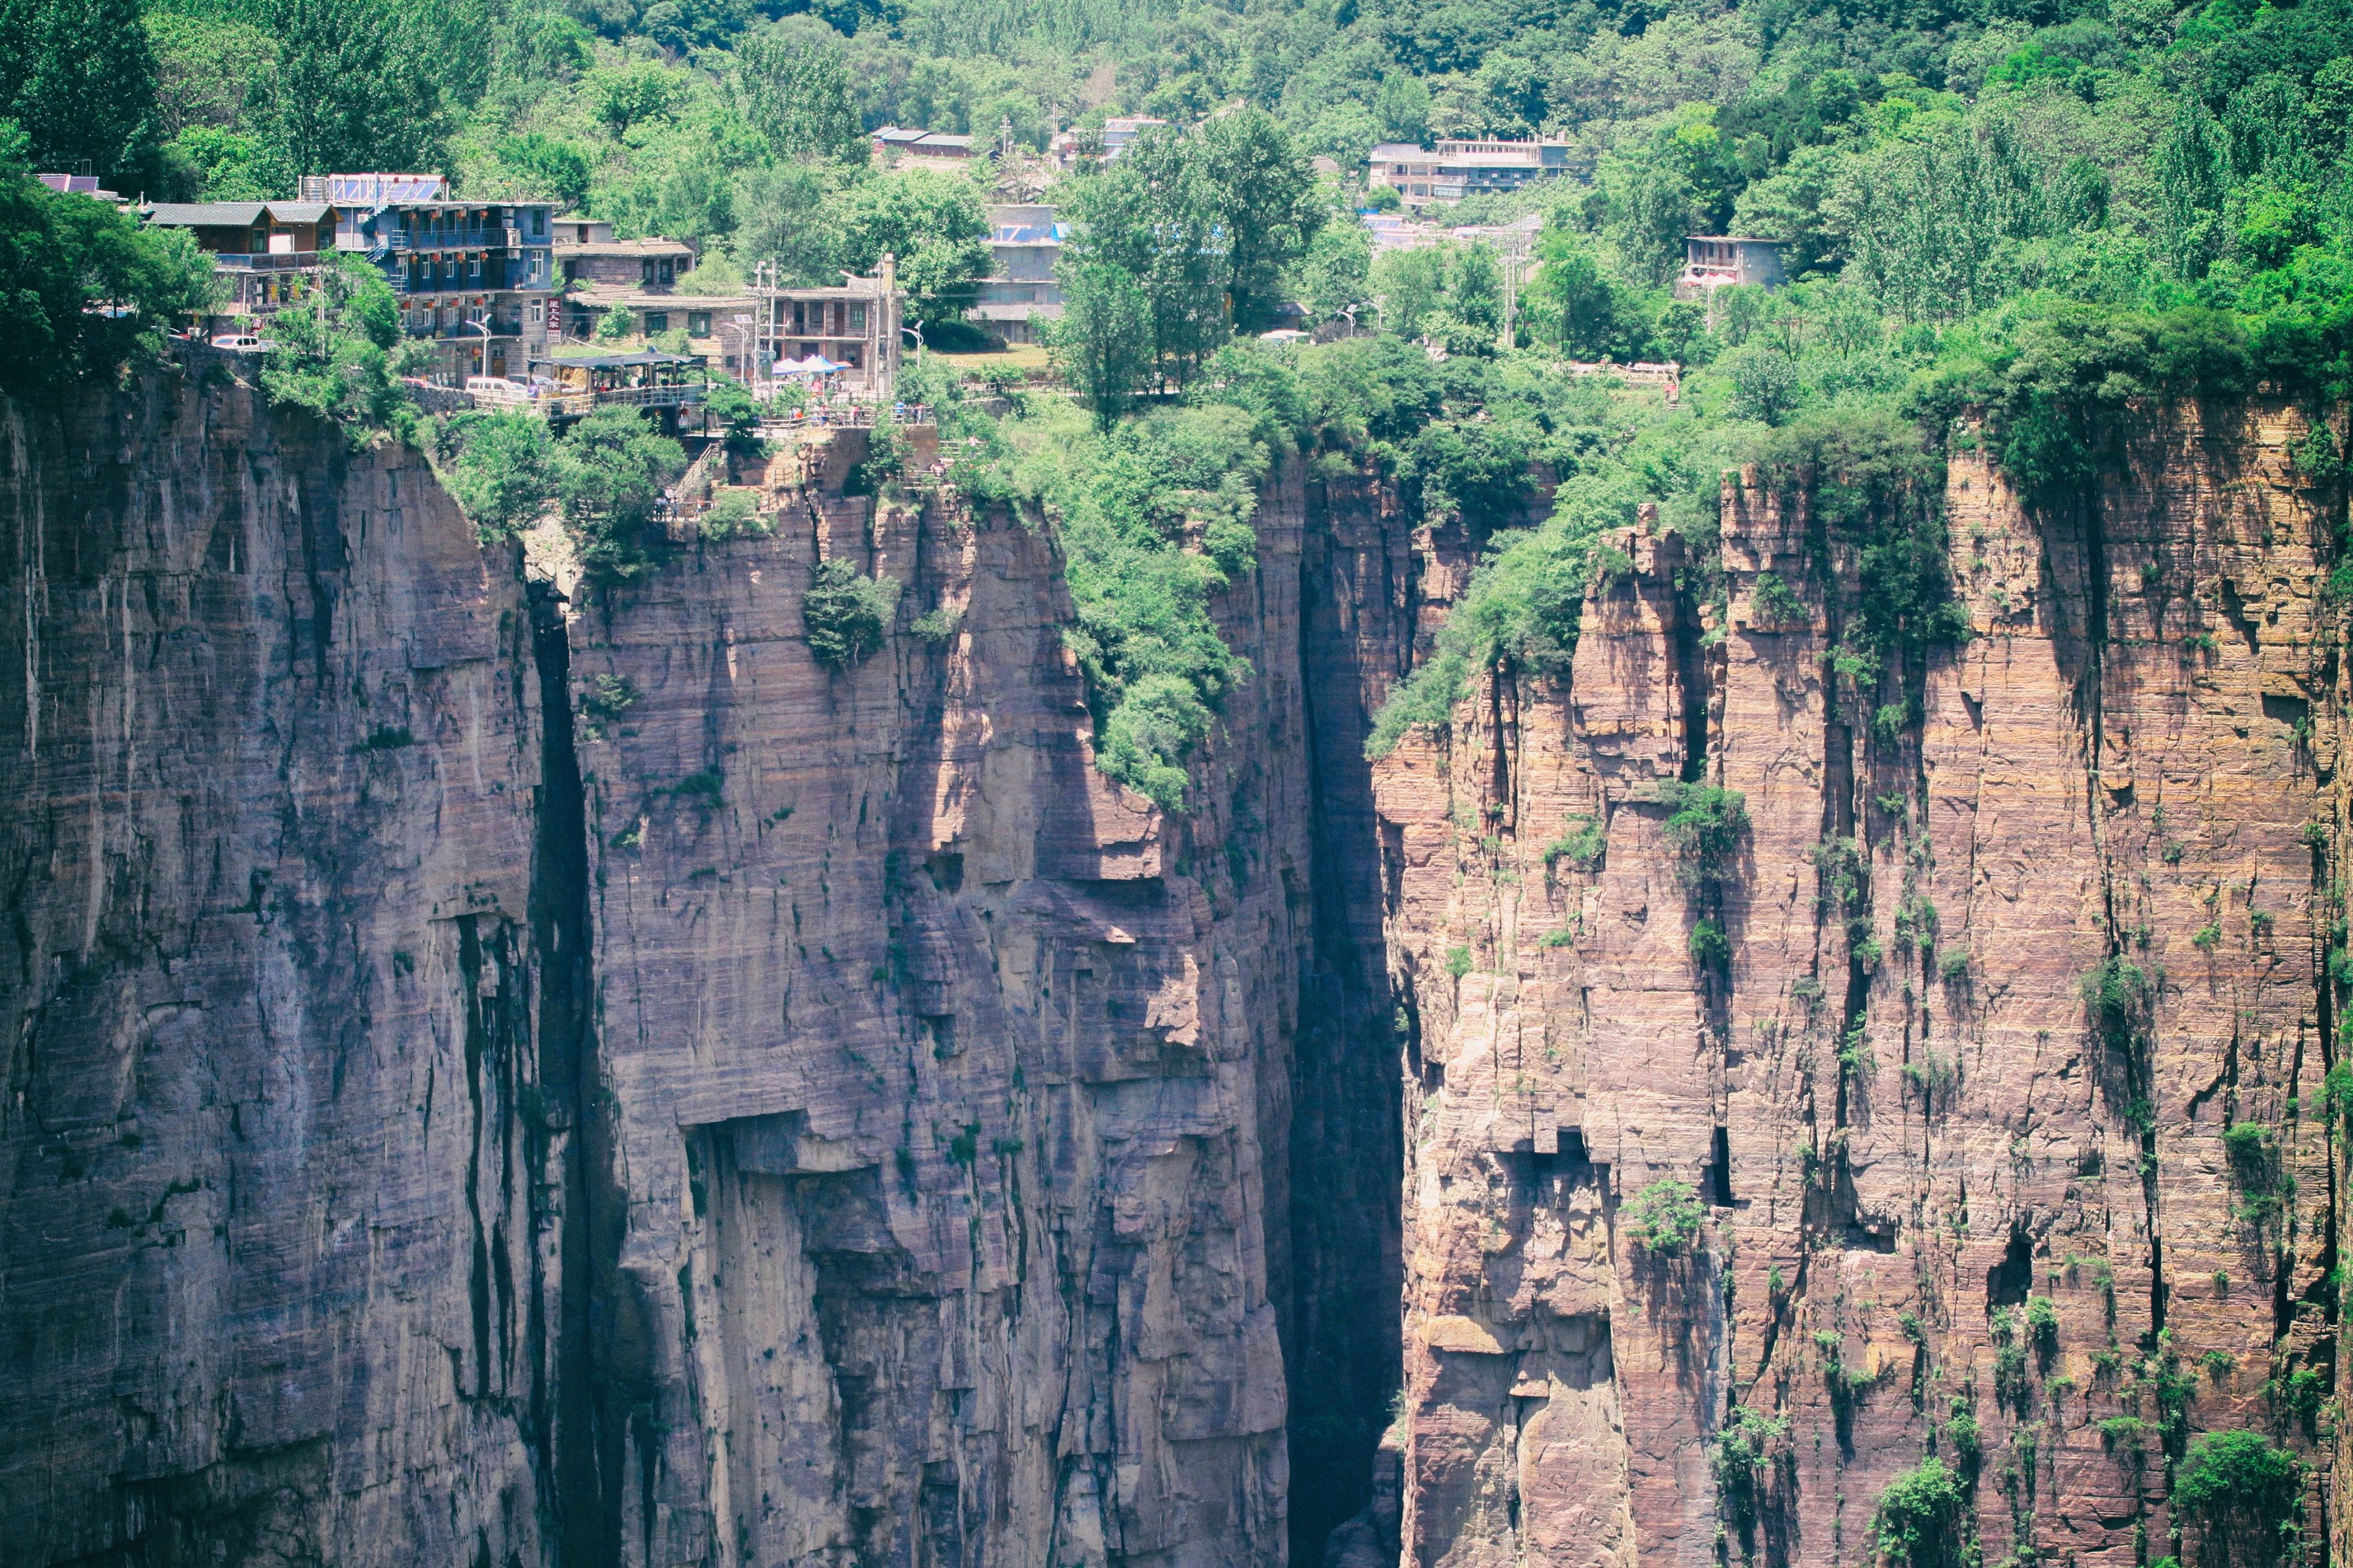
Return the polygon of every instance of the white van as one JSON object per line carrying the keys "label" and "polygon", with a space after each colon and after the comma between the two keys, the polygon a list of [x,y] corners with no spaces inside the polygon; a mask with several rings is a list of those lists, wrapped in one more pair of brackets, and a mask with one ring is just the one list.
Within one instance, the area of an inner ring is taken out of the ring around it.
{"label": "white van", "polygon": [[470,375],[465,379],[464,389],[468,394],[493,401],[525,401],[536,396],[535,390],[526,383],[502,377],[484,375]]}
{"label": "white van", "polygon": [[259,337],[249,334],[225,334],[212,337],[210,346],[219,349],[250,353],[264,351],[267,345]]}

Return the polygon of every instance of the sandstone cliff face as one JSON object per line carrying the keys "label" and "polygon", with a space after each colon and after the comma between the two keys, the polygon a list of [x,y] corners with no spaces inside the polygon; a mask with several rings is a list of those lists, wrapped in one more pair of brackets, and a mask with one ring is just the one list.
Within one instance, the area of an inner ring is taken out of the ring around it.
{"label": "sandstone cliff face", "polygon": [[[1352,584],[1406,563],[1377,509],[1314,532],[1295,476],[1271,483],[1261,508],[1261,565],[1219,607],[1226,636],[1255,669],[1176,823],[1096,773],[1050,537],[939,489],[843,496],[858,447],[810,447],[774,463],[772,537],[674,550],[657,573],[570,607],[523,595],[509,551],[482,552],[420,460],[268,413],[248,388],[163,376],[9,427],[7,735],[9,1170],[1,1269],[13,1363],[34,1370],[0,1425],[0,1508],[35,1563],[1275,1563],[1356,1509],[1396,1353],[1396,1100],[1366,772]],[[887,574],[955,627],[837,671],[809,656],[800,605],[812,564],[837,556]],[[1287,1415],[1308,1461],[1294,1523]]]}
{"label": "sandstone cliff face", "polygon": [[[2341,910],[2338,634],[2319,594],[2335,499],[2297,477],[2284,457],[2302,416],[2276,410],[2211,429],[2187,411],[2151,417],[2088,508],[2036,516],[1978,455],[1959,453],[1949,472],[1950,569],[1978,636],[1908,671],[1908,692],[1863,690],[1825,659],[1857,615],[1855,539],[1751,473],[1727,488],[1723,536],[1731,625],[1696,610],[1678,539],[1641,531],[1620,540],[1634,569],[1589,605],[1570,679],[1489,691],[1446,744],[1409,743],[1376,771],[1390,860],[1392,959],[1417,1016],[1409,1125],[1405,1411],[1388,1442],[1403,1465],[1402,1549],[1413,1564],[1859,1562],[1888,1481],[1935,1451],[1970,1478],[1967,1528],[1989,1563],[2028,1548],[2081,1563],[2134,1563],[2200,1544],[2164,1505],[2169,1450],[2202,1428],[2254,1426],[2317,1456],[2311,1408],[2331,1385],[2337,1208],[2319,1084],[2333,1054],[2333,999],[2318,968]],[[1740,791],[1748,824],[1719,889],[1696,885],[1657,804],[1685,779]],[[1635,1241],[1629,1201],[1663,1177],[1685,1182],[1706,1205],[1701,1235],[1671,1253]],[[1757,1463],[1710,1461],[1732,1405],[1788,1427],[1754,1430]],[[2274,1132],[2234,1159],[2221,1132],[2244,1120]],[[1755,593],[1768,570],[1804,600],[1776,614]],[[2329,1527],[2325,1465],[2307,1489],[2308,1527]],[[2111,1005],[2086,1004],[2092,974],[2107,977]]]}
{"label": "sandstone cliff face", "polygon": [[[628,1431],[621,1538],[628,1561],[1035,1563],[1277,1562],[1284,1550],[1286,1490],[1280,1243],[1288,1227],[1286,1142],[1302,954],[1310,947],[1308,745],[1299,693],[1300,510],[1295,490],[1269,496],[1255,584],[1230,605],[1227,633],[1255,669],[1187,820],[1171,822],[1092,770],[1082,688],[1056,629],[1068,614],[1050,540],[1002,513],[973,514],[950,491],[841,497],[837,479],[860,452],[818,447],[767,539],[712,546],[642,584],[600,594],[573,626],[574,682],[596,717],[579,749],[594,846],[596,1016],[629,1212],[619,1247],[615,1370],[646,1408]],[[905,633],[851,669],[819,665],[803,637],[802,596],[818,559],[842,559],[904,584],[909,613],[951,611],[956,629],[937,642]]]}
{"label": "sandstone cliff face", "polygon": [[[1464,580],[1472,542],[1413,527],[1382,482],[1278,468],[1260,505],[1260,565],[1218,608],[1253,673],[1198,762],[1192,810],[1171,820],[1096,774],[1051,536],[935,485],[845,496],[858,437],[772,463],[769,537],[678,546],[657,572],[566,605],[524,595],[508,551],[482,552],[422,463],[170,378],[5,422],[6,673],[0,679],[9,1045],[0,1310],[20,1396],[0,1414],[0,1515],[31,1563],[1373,1563],[1860,1562],[1884,1486],[1932,1448],[1965,1469],[1977,1544],[2125,1564],[2178,1551],[2164,1479],[2188,1431],[2253,1425],[2316,1459],[2306,1525],[2343,1537],[2324,1468],[2340,1212],[2319,1095],[2338,1019],[2324,962],[2342,914],[2339,637],[2317,586],[2342,505],[2291,471],[2299,415],[2152,418],[2086,512],[2035,515],[1975,456],[1952,466],[1949,564],[1978,635],[1867,692],[1824,658],[1862,613],[1852,531],[1753,474],[1726,491],[1725,625],[1681,540],[1636,531],[1561,682],[1507,681],[1376,769],[1361,760],[1367,721]],[[841,557],[905,585],[888,646],[847,670],[810,657],[801,611],[812,564]],[[1740,791],[1747,823],[1718,881],[1696,877],[1663,820],[1688,780]],[[1672,1252],[1635,1241],[1629,1203],[1662,1178],[1690,1184],[1704,1224]],[[1716,1438],[1739,1408],[1759,1459],[1728,1463]]]}
{"label": "sandstone cliff face", "polygon": [[539,1560],[550,1467],[560,1267],[550,1248],[552,1137],[520,1109],[537,1093],[540,939],[532,920],[538,721],[527,616],[509,562],[487,559],[420,459],[396,450],[350,456],[335,431],[263,415],[250,391],[156,377],[132,390],[0,416],[0,552],[10,570],[0,703],[0,1026],[6,1030],[7,1096],[0,1120],[0,1331],[11,1375],[0,1419],[0,1509],[10,1562],[336,1563]]}

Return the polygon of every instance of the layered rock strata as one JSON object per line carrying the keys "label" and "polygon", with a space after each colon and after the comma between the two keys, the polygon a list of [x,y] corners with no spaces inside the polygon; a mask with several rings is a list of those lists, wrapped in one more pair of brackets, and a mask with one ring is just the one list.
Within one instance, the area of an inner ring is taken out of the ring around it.
{"label": "layered rock strata", "polygon": [[[1974,450],[1950,465],[1947,565],[1975,636],[1879,672],[1853,662],[1865,531],[1824,516],[1809,484],[1742,474],[1725,492],[1722,613],[1676,537],[1644,527],[1613,542],[1632,565],[1589,599],[1572,671],[1490,689],[1445,738],[1408,742],[1377,772],[1392,879],[1391,952],[1417,1016],[1408,1118],[1406,1400],[1388,1443],[1402,1466],[1401,1545],[1412,1564],[1864,1561],[1888,1484],[1933,1453],[1962,1477],[1961,1536],[1984,1554],[2125,1564],[2199,1548],[2199,1526],[2165,1501],[2184,1440],[2205,1428],[2252,1426],[2321,1460],[2316,1407],[2333,1384],[2337,1204],[2321,1081],[2337,1048],[2324,952],[2342,939],[2339,629],[2321,590],[2344,500],[2291,463],[2305,416],[2274,408],[2211,426],[2189,409],[2148,415],[2091,499],[2034,510]],[[1668,822],[1697,784],[1739,792],[1746,821],[1727,864],[1700,867]],[[1643,1222],[1661,1182],[1681,1182],[1703,1209],[1695,1235]],[[2307,1472],[2307,1540],[2332,1524],[2326,1463]]]}
{"label": "layered rock strata", "polygon": [[0,1025],[6,1037],[7,1094],[0,1125],[0,1313],[11,1395],[0,1407],[0,1554],[19,1563],[540,1562],[549,1547],[562,1266],[554,1250],[563,1119],[539,1114],[542,931],[533,918],[540,725],[528,616],[511,561],[484,553],[420,458],[391,447],[354,456],[333,429],[266,415],[248,388],[166,376],[0,417],[0,552],[10,571],[0,697]]}
{"label": "layered rock strata", "polygon": [[[1050,537],[1003,511],[972,512],[949,489],[844,497],[838,480],[860,455],[849,436],[780,484],[772,537],[706,548],[643,583],[599,594],[573,626],[574,679],[589,718],[580,752],[593,845],[597,1024],[630,1205],[612,1305],[628,1323],[611,1374],[642,1390],[647,1417],[630,1427],[622,1535],[631,1561],[1039,1563],[1279,1561],[1286,1489],[1280,1244],[1288,1228],[1286,1135],[1302,954],[1309,949],[1308,776],[1298,659],[1299,505],[1278,489],[1261,517],[1260,572],[1230,605],[1225,631],[1253,668],[1187,818],[1169,820],[1093,770],[1082,684],[1059,637],[1069,612]],[[847,668],[820,664],[804,636],[803,595],[821,558],[895,580],[926,628]]]}

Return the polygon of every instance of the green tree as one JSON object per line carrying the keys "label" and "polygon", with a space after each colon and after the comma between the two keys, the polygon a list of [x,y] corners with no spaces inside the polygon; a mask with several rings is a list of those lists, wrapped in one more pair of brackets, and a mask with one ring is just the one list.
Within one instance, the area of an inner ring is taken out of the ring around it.
{"label": "green tree", "polygon": [[1777,346],[1760,339],[1745,343],[1725,356],[1718,366],[1732,384],[1732,411],[1735,416],[1779,426],[1796,407],[1803,389],[1797,360]]}
{"label": "green tree", "polygon": [[659,62],[642,60],[593,69],[585,75],[584,83],[596,115],[617,141],[626,139],[630,129],[668,118],[684,95],[686,84],[680,73]]}
{"label": "green tree", "polygon": [[875,175],[846,188],[830,205],[842,237],[844,267],[860,273],[872,272],[886,251],[896,258],[899,284],[909,295],[907,312],[912,321],[925,323],[955,320],[975,296],[976,280],[987,274],[993,259],[987,242],[990,231],[979,185],[962,174],[914,167]]}
{"label": "green tree", "polygon": [[434,71],[435,50],[390,0],[263,0],[268,26],[278,42],[279,66],[255,86],[259,121],[283,150],[286,162],[301,175],[339,171],[431,169],[439,165],[448,121],[441,83]]}
{"label": "green tree", "polygon": [[1208,203],[1211,241],[1222,257],[1221,278],[1235,330],[1248,333],[1264,330],[1281,303],[1282,280],[1322,226],[1328,209],[1317,197],[1313,173],[1287,132],[1263,110],[1247,108],[1215,117],[1200,129],[1196,154],[1200,165],[1203,194]]}
{"label": "green tree", "polygon": [[773,262],[782,283],[807,285],[838,282],[845,241],[826,178],[815,168],[801,163],[752,165],[737,177],[735,202],[737,222],[735,253],[747,263]]}
{"label": "green tree", "polygon": [[685,456],[677,442],[660,435],[638,411],[605,406],[579,420],[554,447],[550,466],[565,517],[579,542],[582,564],[595,576],[623,580],[643,572],[650,563],[644,539],[664,489],[685,468]]}
{"label": "green tree", "polygon": [[505,538],[534,521],[554,493],[550,472],[551,443],[546,421],[522,410],[497,413],[459,415],[450,420],[443,434],[457,448],[446,466],[446,486],[485,539]]}
{"label": "green tree", "polygon": [[1060,268],[1066,301],[1064,316],[1049,329],[1048,342],[1054,363],[1107,430],[1145,387],[1152,368],[1151,326],[1145,297],[1125,268],[1110,262],[1090,262]]}
{"label": "green tree", "polygon": [[561,212],[579,211],[587,199],[593,166],[588,151],[572,140],[534,132],[501,139],[497,145],[498,161],[515,174],[521,187],[517,194],[554,197]]}
{"label": "green tree", "polygon": [[1333,320],[1362,313],[1370,303],[1372,251],[1369,235],[1359,223],[1333,221],[1321,227],[1297,269],[1299,292],[1319,320]]}
{"label": "green tree", "polygon": [[1215,205],[1188,138],[1172,130],[1144,134],[1103,171],[1079,180],[1066,204],[1075,231],[1060,264],[1067,277],[1090,267],[1107,267],[1125,275],[1141,297],[1150,342],[1145,380],[1155,390],[1183,384],[1229,334],[1223,289],[1226,277]]}
{"label": "green tree", "polygon": [[0,118],[16,120],[28,140],[27,154],[38,169],[72,171],[81,160],[131,193],[155,166],[156,65],[137,0],[0,0]]}
{"label": "green tree", "polygon": [[303,301],[270,315],[263,330],[269,350],[259,378],[272,402],[302,408],[343,425],[353,447],[364,447],[381,432],[406,440],[415,430],[416,407],[399,376],[413,367],[406,362],[427,351],[404,342],[397,301],[379,270],[361,258],[334,252],[313,277]]}
{"label": "green tree", "polygon": [[144,229],[130,216],[88,197],[55,194],[32,178],[24,160],[25,138],[6,122],[0,121],[0,337],[9,347],[0,357],[0,388],[21,396],[80,377],[108,374],[160,345],[161,332],[178,320],[211,308],[216,287],[213,267],[185,230]]}
{"label": "green tree", "polygon": [[854,163],[866,162],[870,145],[854,104],[848,70],[839,50],[807,37],[778,32],[746,39],[736,51],[736,82],[747,121],[765,137],[773,154],[782,160],[820,156]]}

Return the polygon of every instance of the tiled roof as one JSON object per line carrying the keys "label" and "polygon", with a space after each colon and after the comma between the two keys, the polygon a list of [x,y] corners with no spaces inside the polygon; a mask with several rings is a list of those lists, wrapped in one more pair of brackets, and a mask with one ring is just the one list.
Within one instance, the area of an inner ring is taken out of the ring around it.
{"label": "tiled roof", "polygon": [[250,226],[269,209],[269,204],[259,202],[219,202],[187,204],[153,204],[145,210],[150,222],[174,226]]}

